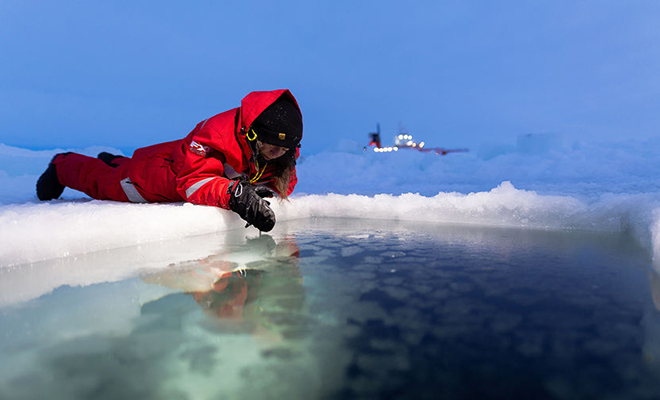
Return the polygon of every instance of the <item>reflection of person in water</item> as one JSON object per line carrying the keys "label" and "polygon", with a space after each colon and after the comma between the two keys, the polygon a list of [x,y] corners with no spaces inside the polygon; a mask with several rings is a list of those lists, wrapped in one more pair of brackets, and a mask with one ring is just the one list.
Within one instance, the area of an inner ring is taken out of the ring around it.
{"label": "reflection of person in water", "polygon": [[231,260],[232,256],[244,254],[243,252],[212,256],[186,265],[180,265],[166,271],[144,277],[143,281],[181,290],[190,295],[207,313],[224,321],[231,321],[242,324],[253,333],[267,332],[272,339],[274,333],[278,337],[285,336],[300,328],[294,321],[300,321],[297,317],[304,309],[304,293],[298,263],[299,250],[293,239],[287,239],[277,243],[268,235],[262,235],[257,238],[248,240],[246,256],[251,256],[252,261],[240,266]]}
{"label": "reflection of person in water", "polygon": [[211,289],[206,291],[196,291],[191,293],[196,302],[220,318],[237,319],[242,319],[245,306],[251,303],[255,300],[258,289],[259,281],[263,272],[259,270],[238,270],[236,271],[224,272],[213,284]]}

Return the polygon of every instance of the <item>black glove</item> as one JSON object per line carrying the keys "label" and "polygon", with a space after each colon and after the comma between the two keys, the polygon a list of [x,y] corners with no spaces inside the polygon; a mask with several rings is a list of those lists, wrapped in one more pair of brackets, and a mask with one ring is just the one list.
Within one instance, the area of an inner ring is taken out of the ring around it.
{"label": "black glove", "polygon": [[269,206],[268,202],[263,199],[269,192],[272,196],[272,192],[266,188],[256,188],[252,186],[247,182],[243,180],[234,180],[229,183],[227,194],[230,194],[229,203],[230,209],[235,212],[248,223],[246,227],[251,224],[261,231],[267,232],[273,229],[276,221],[275,215]]}
{"label": "black glove", "polygon": [[[270,198],[274,197],[274,192],[270,189],[264,186],[255,186],[253,188],[257,194],[258,195],[262,198]],[[267,200],[266,203],[270,204]]]}

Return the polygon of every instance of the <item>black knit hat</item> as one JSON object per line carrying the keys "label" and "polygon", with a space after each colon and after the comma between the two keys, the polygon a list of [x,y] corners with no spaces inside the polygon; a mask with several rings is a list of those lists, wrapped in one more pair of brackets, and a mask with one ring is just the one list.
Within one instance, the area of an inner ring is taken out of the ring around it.
{"label": "black knit hat", "polygon": [[285,96],[279,98],[267,108],[254,120],[252,127],[260,141],[273,145],[289,148],[293,148],[299,145],[302,138],[302,117],[298,108],[292,100]]}

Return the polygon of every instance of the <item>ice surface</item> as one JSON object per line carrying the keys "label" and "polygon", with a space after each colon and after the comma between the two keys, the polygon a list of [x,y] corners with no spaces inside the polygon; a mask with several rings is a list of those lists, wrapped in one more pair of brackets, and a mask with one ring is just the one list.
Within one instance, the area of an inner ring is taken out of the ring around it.
{"label": "ice surface", "polygon": [[[522,227],[537,229],[560,229],[628,232],[658,258],[660,251],[660,160],[660,139],[611,143],[566,143],[566,139],[553,135],[525,135],[515,144],[486,144],[472,152],[439,156],[411,151],[380,153],[356,151],[344,146],[345,152],[330,151],[302,157],[298,166],[299,184],[291,201],[273,204],[279,221],[318,217],[360,218],[431,221],[440,223]],[[183,204],[147,205],[94,201],[80,193],[66,189],[62,200],[45,203],[38,202],[33,190],[36,180],[52,156],[62,149],[35,151],[0,144],[0,267],[7,268],[40,261],[156,242],[176,241],[187,237],[243,228],[243,222],[232,213],[221,209]],[[112,149],[96,147],[76,151],[91,155]]]}

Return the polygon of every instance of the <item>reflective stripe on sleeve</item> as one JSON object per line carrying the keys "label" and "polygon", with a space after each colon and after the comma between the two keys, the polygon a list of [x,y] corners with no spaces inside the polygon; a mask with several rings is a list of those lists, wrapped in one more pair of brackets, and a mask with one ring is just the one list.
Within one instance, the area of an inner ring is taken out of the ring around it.
{"label": "reflective stripe on sleeve", "polygon": [[133,203],[148,203],[140,194],[137,189],[130,180],[128,177],[120,181],[120,183],[129,201]]}
{"label": "reflective stripe on sleeve", "polygon": [[189,187],[186,191],[186,197],[189,198],[200,188],[207,183],[217,178],[215,177],[211,177],[199,181]]}

